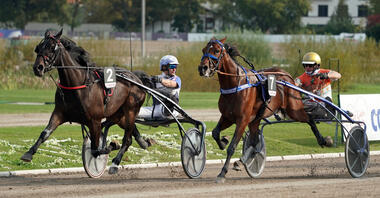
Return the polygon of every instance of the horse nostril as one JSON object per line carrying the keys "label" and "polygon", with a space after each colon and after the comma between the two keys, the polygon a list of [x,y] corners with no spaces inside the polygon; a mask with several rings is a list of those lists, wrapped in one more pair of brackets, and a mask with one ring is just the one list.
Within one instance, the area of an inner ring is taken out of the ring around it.
{"label": "horse nostril", "polygon": [[43,65],[38,65],[37,69],[40,71],[43,71],[44,67]]}

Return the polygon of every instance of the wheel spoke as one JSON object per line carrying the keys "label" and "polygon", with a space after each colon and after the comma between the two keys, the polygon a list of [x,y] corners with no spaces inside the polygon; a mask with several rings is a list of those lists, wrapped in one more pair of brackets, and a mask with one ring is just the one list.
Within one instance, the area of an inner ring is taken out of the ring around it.
{"label": "wheel spoke", "polygon": [[353,154],[356,154],[355,150],[354,152],[349,146],[347,148],[349,149],[347,150]]}
{"label": "wheel spoke", "polygon": [[357,163],[359,158],[357,156],[352,164],[352,166],[350,166],[351,171],[356,165],[356,163]]}

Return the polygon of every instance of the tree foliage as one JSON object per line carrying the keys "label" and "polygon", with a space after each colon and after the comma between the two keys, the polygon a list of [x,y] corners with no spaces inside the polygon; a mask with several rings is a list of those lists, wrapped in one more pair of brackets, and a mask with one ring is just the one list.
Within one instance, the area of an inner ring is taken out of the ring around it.
{"label": "tree foliage", "polygon": [[67,20],[67,16],[64,10],[65,0],[57,0],[53,1],[49,0],[1,0],[0,13],[0,21],[8,27],[15,27],[19,29],[23,30],[28,22],[35,21],[47,22],[54,21],[62,25]]}
{"label": "tree foliage", "polygon": [[[306,14],[310,6],[309,0],[198,0],[146,0],[146,25],[152,25],[161,21],[170,21],[173,30],[181,32],[190,32],[196,25],[204,23],[198,18],[206,12],[202,4],[208,2],[216,5],[210,10],[206,10],[217,18],[222,19],[222,27],[224,30],[238,27],[242,30],[250,30],[274,33],[289,33],[298,32],[300,25],[301,17]],[[0,7],[0,22],[8,26],[13,26],[17,28],[23,29],[28,22],[56,22],[59,24],[69,24],[73,29],[83,23],[103,23],[112,24],[118,31],[140,31],[141,27],[141,0],[109,0],[105,1],[93,0],[77,0],[70,4],[65,0],[2,0],[2,7]]]}
{"label": "tree foliage", "polygon": [[199,19],[199,15],[200,15],[202,10],[200,5],[200,1],[198,0],[182,0],[180,1],[176,1],[172,2],[174,8],[175,8],[173,20],[172,27],[174,30],[178,30],[180,32],[190,32],[194,26],[194,24],[198,23]]}
{"label": "tree foliage", "polygon": [[355,25],[354,25],[351,17],[348,12],[348,7],[345,3],[345,0],[339,0],[338,6],[337,7],[335,11],[325,28],[326,33],[337,34],[344,32],[346,32],[353,33],[355,30]]}
{"label": "tree foliage", "polygon": [[306,14],[310,6],[310,2],[307,0],[265,0],[267,1],[259,0],[233,0],[229,1],[217,0],[212,1],[220,5],[219,9],[216,11],[218,16],[222,16],[223,22],[232,23],[236,26],[242,29],[255,30],[261,30],[262,32],[279,33],[291,33],[297,31],[300,27],[301,17]]}

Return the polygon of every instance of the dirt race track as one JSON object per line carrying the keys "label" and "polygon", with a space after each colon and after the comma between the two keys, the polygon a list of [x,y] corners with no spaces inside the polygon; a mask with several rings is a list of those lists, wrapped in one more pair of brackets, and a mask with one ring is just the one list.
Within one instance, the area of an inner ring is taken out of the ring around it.
{"label": "dirt race track", "polygon": [[4,177],[0,179],[0,197],[8,197],[12,198],[23,197],[111,197],[189,197],[193,198],[204,197],[378,197],[380,193],[380,155],[371,156],[371,162],[366,175],[358,179],[351,178],[345,166],[344,158],[280,161],[267,162],[262,176],[257,179],[250,179],[245,170],[237,172],[232,170],[228,172],[225,184],[215,184],[215,179],[223,164],[206,165],[205,171],[199,179],[188,179],[181,167],[173,167],[142,169],[121,170],[118,175],[110,175],[106,173],[99,179],[89,179],[85,173],[53,175],[21,176]]}
{"label": "dirt race track", "polygon": [[[268,161],[261,177],[257,179],[251,179],[244,170],[238,172],[231,170],[228,173],[224,184],[217,184],[215,180],[222,167],[222,164],[207,164],[202,176],[198,179],[188,179],[181,167],[172,167],[120,170],[119,175],[110,175],[106,173],[99,179],[90,179],[84,172],[80,173],[14,176],[8,177],[0,177],[0,198],[49,197],[89,197],[93,198],[100,197],[186,197],[190,198],[209,197],[322,197],[380,197],[380,155],[372,155],[370,161],[370,165],[365,175],[358,179],[351,178],[346,168],[344,158],[315,159],[309,160]],[[19,121],[20,117],[16,116],[15,123],[22,123],[43,125],[47,123],[49,114],[42,114],[40,116],[24,114],[24,122]],[[203,120],[200,116],[204,116],[217,120],[219,111],[209,111],[210,116],[195,110],[191,115]],[[0,126],[9,126],[12,115],[1,115],[7,117],[7,123],[0,123]]]}

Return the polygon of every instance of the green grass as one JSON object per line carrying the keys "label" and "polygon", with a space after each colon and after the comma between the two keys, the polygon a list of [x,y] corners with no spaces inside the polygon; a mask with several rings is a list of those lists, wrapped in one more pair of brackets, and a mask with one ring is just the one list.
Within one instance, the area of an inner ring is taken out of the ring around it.
{"label": "green grass", "polygon": [[380,93],[380,85],[378,84],[366,84],[361,83],[357,84],[354,84],[348,87],[343,93],[346,94],[367,94],[372,93],[376,94]]}
{"label": "green grass", "polygon": [[[54,102],[55,90],[33,90],[22,89],[18,90],[0,90],[0,113],[4,114],[7,113],[50,113],[54,108],[54,104],[40,105],[28,105],[10,104],[16,102],[23,102],[46,103]],[[217,92],[182,92],[180,96],[180,104],[183,109],[212,109],[217,108],[219,93]],[[151,98],[148,102],[148,105],[151,105],[152,101]]]}
{"label": "green grass", "polygon": [[[80,127],[77,125],[64,125],[59,127],[41,147],[35,155],[31,163],[27,163],[20,160],[21,155],[28,150],[34,143],[39,136],[44,127],[6,127],[0,128],[0,171],[53,168],[72,167],[82,167],[81,154],[82,136]],[[273,156],[294,155],[316,153],[344,152],[344,145],[339,143],[337,148],[322,148],[318,145],[312,132],[306,124],[281,124],[270,126],[266,126],[264,134],[266,143],[267,152],[267,156]],[[132,164],[180,161],[180,154],[181,138],[176,125],[173,124],[168,127],[160,127],[156,128],[138,125],[139,130],[143,136],[152,138],[158,142],[147,150],[140,149],[138,145],[134,142],[124,156],[121,164]],[[207,159],[224,159],[226,156],[226,151],[219,150],[211,135],[206,135],[206,143]],[[319,124],[318,127],[323,135],[329,135],[333,136],[335,132],[335,124]],[[109,140],[115,140],[122,141],[123,131],[117,127],[112,127],[109,136]],[[370,142],[370,150],[380,150],[380,142]],[[232,136],[235,127],[232,126],[221,133],[223,135]],[[242,141],[241,141],[233,157],[237,158],[241,156]],[[215,127],[216,122],[207,122],[208,131]],[[109,164],[111,160],[116,154],[116,150],[110,154]],[[184,127],[189,128],[189,124]]]}
{"label": "green grass", "polygon": [[[50,102],[54,102],[54,98],[55,90],[49,90],[43,89],[39,90],[31,89],[20,89],[16,90],[0,90],[0,113],[4,114],[7,113],[49,113],[53,111],[54,105],[49,104],[45,105],[26,105],[8,104],[11,102],[36,102],[41,103]],[[219,92],[181,92],[180,97],[180,106],[184,109],[214,109],[218,108],[218,104]],[[345,90],[341,91],[341,94],[371,94],[380,93],[380,86],[375,84],[366,84],[362,83],[353,85]],[[334,97],[334,101],[337,101],[337,91],[335,90],[333,91]],[[152,100],[148,100],[149,106],[152,102]]]}

